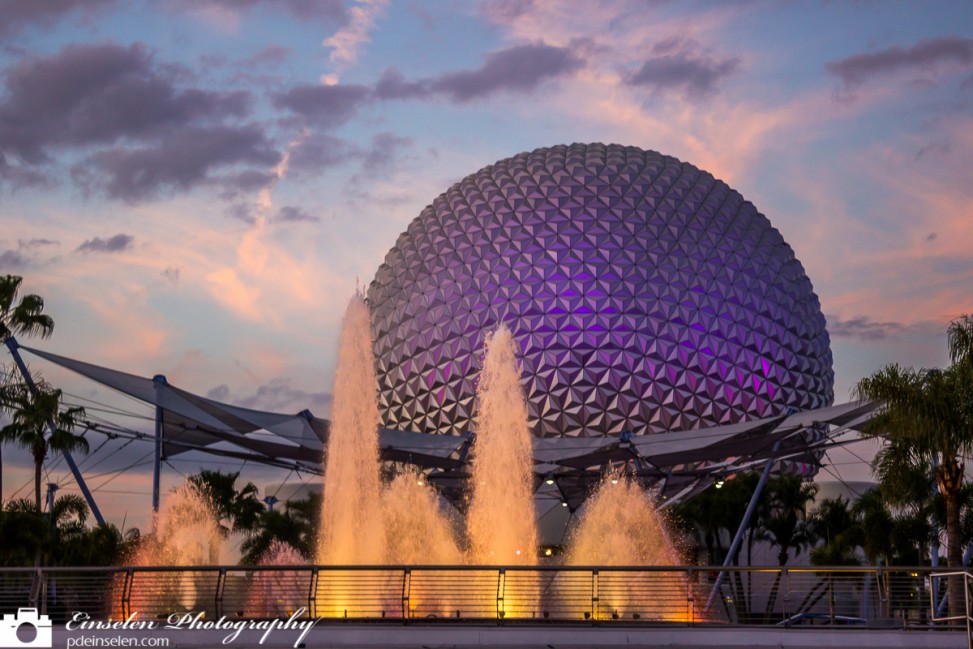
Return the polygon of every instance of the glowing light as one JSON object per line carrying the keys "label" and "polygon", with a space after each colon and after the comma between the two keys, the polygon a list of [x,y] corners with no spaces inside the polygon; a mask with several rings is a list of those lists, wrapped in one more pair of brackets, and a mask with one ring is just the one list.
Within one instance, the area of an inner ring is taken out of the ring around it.
{"label": "glowing light", "polygon": [[619,480],[618,477],[613,477],[611,480],[611,484],[618,484]]}
{"label": "glowing light", "polygon": [[546,484],[549,485],[553,485],[555,481],[554,481],[553,477],[549,476],[548,476],[545,481]]}
{"label": "glowing light", "polygon": [[551,548],[546,548],[544,553],[546,557],[547,556],[552,556],[553,552]]}
{"label": "glowing light", "polygon": [[566,507],[568,506],[567,502],[563,501],[562,500],[561,505],[562,507]]}
{"label": "glowing light", "polygon": [[715,482],[714,486],[718,489],[722,488],[725,483],[724,479],[719,479]]}

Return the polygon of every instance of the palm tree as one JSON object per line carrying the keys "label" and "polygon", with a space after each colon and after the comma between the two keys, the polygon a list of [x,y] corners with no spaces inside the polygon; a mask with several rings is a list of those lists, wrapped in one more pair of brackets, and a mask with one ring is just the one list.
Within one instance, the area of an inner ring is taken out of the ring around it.
{"label": "palm tree", "polygon": [[260,521],[256,531],[241,543],[241,565],[256,565],[272,546],[278,542],[282,542],[296,549],[302,545],[301,530],[301,523],[288,506],[283,510],[265,510],[260,517]]}
{"label": "palm tree", "polygon": [[[934,467],[935,482],[945,502],[946,514],[947,562],[950,567],[958,569],[962,564],[960,492],[964,482],[965,465],[962,458],[973,450],[973,323],[973,317],[965,315],[949,324],[947,333],[951,364],[947,369],[904,368],[896,364],[888,365],[858,383],[854,392],[859,399],[879,401],[883,405],[866,428],[866,434],[885,437],[895,452],[913,456],[925,464]],[[950,615],[959,615],[963,596],[963,583],[957,579],[950,579]]]}
{"label": "palm tree", "polygon": [[52,334],[54,327],[54,321],[50,316],[43,314],[44,300],[40,296],[33,294],[24,295],[18,303],[17,298],[22,280],[21,276],[7,275],[0,278],[0,343],[5,343],[8,339],[16,334],[22,334],[28,336],[38,335],[43,338],[47,338]]}
{"label": "palm tree", "polygon": [[[761,540],[778,549],[777,558],[780,566],[787,565],[792,549],[798,552],[812,543],[812,534],[811,527],[805,519],[805,513],[808,503],[814,499],[818,489],[816,485],[804,482],[799,475],[783,475],[769,482],[764,493],[766,499],[759,521],[756,537]],[[765,607],[765,615],[769,615],[776,604],[782,572],[778,571]]]}
{"label": "palm tree", "polygon": [[84,415],[84,409],[79,407],[60,410],[62,391],[38,384],[36,391],[31,391],[25,385],[18,390],[13,390],[8,408],[11,412],[11,423],[0,429],[0,442],[9,441],[30,451],[33,457],[35,472],[35,502],[37,512],[42,511],[41,490],[41,479],[44,462],[51,452],[58,453],[80,450],[87,452],[89,447],[87,439],[72,432]]}
{"label": "palm tree", "polygon": [[807,506],[815,497],[818,489],[816,485],[804,482],[799,475],[784,475],[770,482],[767,487],[768,504],[764,515],[761,519],[759,539],[767,542],[773,547],[778,547],[778,561],[780,566],[786,565],[792,549],[798,552],[812,542],[812,532],[804,517]]}
{"label": "palm tree", "polygon": [[228,535],[231,531],[240,531],[250,534],[255,530],[264,507],[258,498],[258,489],[252,482],[248,482],[242,489],[237,490],[236,481],[241,473],[226,473],[204,469],[188,478],[189,483],[211,503],[224,536]]}
{"label": "palm tree", "polygon": [[50,538],[50,526],[41,514],[35,509],[34,504],[28,499],[17,499],[6,502],[0,510],[0,546],[3,550],[0,554],[0,566],[7,567],[17,566],[22,567],[33,565],[38,551]]}
{"label": "palm tree", "polygon": [[[54,321],[50,316],[43,313],[44,301],[40,296],[33,294],[24,295],[18,303],[17,299],[23,277],[11,275],[0,276],[0,344],[5,343],[16,334],[28,336],[38,335],[42,338],[50,337],[54,328]],[[5,392],[12,383],[12,371],[0,377],[0,392]],[[0,441],[0,502],[2,502],[2,441]],[[7,400],[7,395],[0,393],[0,410],[2,410]]]}

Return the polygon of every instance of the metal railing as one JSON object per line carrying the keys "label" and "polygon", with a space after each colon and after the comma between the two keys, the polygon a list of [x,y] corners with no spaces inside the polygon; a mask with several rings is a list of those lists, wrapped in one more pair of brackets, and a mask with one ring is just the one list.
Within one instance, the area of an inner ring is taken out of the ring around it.
{"label": "metal railing", "polygon": [[[968,618],[939,618],[934,607],[946,594],[946,580],[929,568],[844,567],[742,568],[705,567],[425,566],[268,566],[202,566],[196,567],[30,568],[0,568],[0,612],[15,611],[20,607],[32,606],[62,622],[79,610],[96,619],[161,619],[189,612],[210,618],[271,618],[295,616],[336,621],[382,621],[399,623],[488,621],[495,624],[552,623],[607,624],[837,626],[856,628],[963,629]],[[704,610],[713,589],[719,587],[710,610]]]}
{"label": "metal railing", "polygon": [[[933,621],[937,623],[960,623],[965,625],[968,648],[973,648],[973,573],[955,571],[931,573],[928,576],[929,603]],[[942,596],[942,585],[948,585],[950,580],[962,580],[963,602],[962,614],[957,615],[949,613],[948,598]]]}

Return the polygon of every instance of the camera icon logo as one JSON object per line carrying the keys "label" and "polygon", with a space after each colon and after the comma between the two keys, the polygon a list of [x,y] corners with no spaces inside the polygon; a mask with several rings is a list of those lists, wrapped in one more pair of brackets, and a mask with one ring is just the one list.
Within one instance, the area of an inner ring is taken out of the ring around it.
{"label": "camera icon logo", "polygon": [[19,608],[16,615],[6,614],[0,624],[0,647],[5,648],[36,647],[52,648],[52,629],[50,617],[46,615],[39,615],[37,608]]}

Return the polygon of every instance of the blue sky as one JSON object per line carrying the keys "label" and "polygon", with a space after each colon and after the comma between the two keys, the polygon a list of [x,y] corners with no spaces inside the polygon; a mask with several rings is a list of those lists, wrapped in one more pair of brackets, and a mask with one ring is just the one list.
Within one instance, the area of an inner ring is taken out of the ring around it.
{"label": "blue sky", "polygon": [[[936,366],[945,362],[944,327],[951,318],[973,311],[973,182],[973,11],[968,2],[549,2],[534,0],[396,2],[339,0],[1,1],[0,10],[0,272],[24,275],[26,289],[43,295],[58,327],[44,349],[143,375],[163,373],[177,386],[255,407],[328,415],[339,319],[357,283],[367,283],[405,225],[451,183],[499,159],[533,148],[571,142],[618,142],[670,154],[715,174],[757,205],[790,243],[814,284],[832,333],[838,401],[846,401],[853,382],[889,361]],[[110,394],[38,362],[34,366],[78,396],[106,402]],[[4,475],[5,495],[19,487],[28,474],[10,468]],[[137,472],[115,480],[131,492],[145,492]]]}

